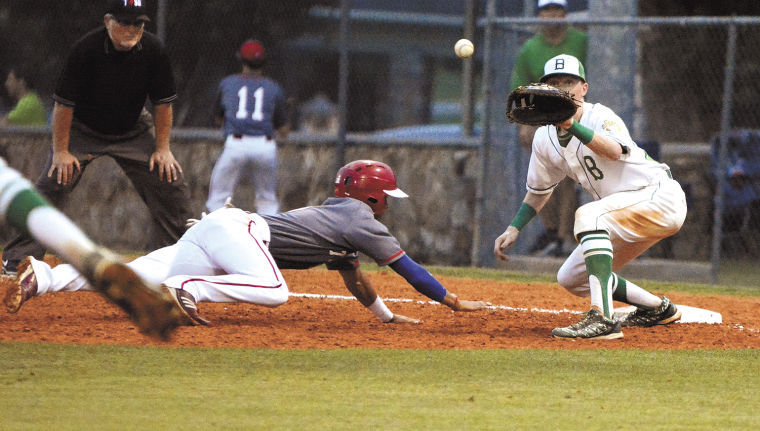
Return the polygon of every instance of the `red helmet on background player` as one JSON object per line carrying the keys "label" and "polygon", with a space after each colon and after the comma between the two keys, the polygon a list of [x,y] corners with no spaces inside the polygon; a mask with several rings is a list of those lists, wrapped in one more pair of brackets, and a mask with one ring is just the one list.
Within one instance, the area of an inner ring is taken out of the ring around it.
{"label": "red helmet on background player", "polygon": [[394,173],[389,166],[381,162],[370,160],[357,160],[347,164],[338,171],[335,182],[335,189],[334,193],[336,197],[350,197],[362,201],[371,207],[375,215],[381,215],[387,207],[387,196],[402,198],[409,196],[397,187]]}

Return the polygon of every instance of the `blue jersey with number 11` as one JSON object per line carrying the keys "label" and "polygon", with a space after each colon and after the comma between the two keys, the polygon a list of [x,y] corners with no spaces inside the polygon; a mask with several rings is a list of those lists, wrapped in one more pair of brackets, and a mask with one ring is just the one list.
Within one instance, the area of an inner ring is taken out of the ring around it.
{"label": "blue jersey with number 11", "polygon": [[236,74],[225,78],[220,82],[216,110],[217,116],[224,116],[224,129],[225,135],[241,135],[274,137],[274,131],[287,123],[287,117],[284,93],[280,86],[269,78],[243,74]]}

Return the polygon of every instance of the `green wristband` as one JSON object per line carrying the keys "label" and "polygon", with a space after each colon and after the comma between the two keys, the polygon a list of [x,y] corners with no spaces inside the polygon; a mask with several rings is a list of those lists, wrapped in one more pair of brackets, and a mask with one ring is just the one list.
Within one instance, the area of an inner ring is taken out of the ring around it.
{"label": "green wristband", "polygon": [[573,124],[568,130],[571,134],[577,138],[585,145],[586,145],[592,141],[594,136],[594,132],[592,129],[588,128],[573,120]]}
{"label": "green wristband", "polygon": [[514,227],[520,232],[526,224],[527,225],[537,214],[534,208],[529,205],[523,202],[522,204],[510,225]]}

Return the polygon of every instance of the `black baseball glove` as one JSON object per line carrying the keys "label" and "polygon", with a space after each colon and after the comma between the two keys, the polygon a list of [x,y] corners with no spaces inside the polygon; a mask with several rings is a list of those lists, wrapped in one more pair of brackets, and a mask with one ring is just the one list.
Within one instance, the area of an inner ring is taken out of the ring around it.
{"label": "black baseball glove", "polygon": [[535,83],[525,86],[521,86],[512,91],[507,100],[506,115],[510,122],[535,126],[540,126],[561,123],[574,115],[577,109],[576,101],[570,93],[546,84]]}

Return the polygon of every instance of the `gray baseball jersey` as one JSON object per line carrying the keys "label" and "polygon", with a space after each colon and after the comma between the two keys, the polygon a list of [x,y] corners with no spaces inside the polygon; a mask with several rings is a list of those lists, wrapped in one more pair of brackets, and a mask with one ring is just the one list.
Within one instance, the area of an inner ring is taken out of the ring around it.
{"label": "gray baseball jersey", "polygon": [[351,198],[329,198],[320,206],[305,207],[273,215],[261,215],[269,225],[271,237],[269,250],[281,269],[303,269],[326,263],[328,269],[353,269],[359,265],[358,252],[365,254],[382,266],[395,262],[405,254],[397,239],[390,234],[386,226],[376,220],[370,207],[361,201]]}

